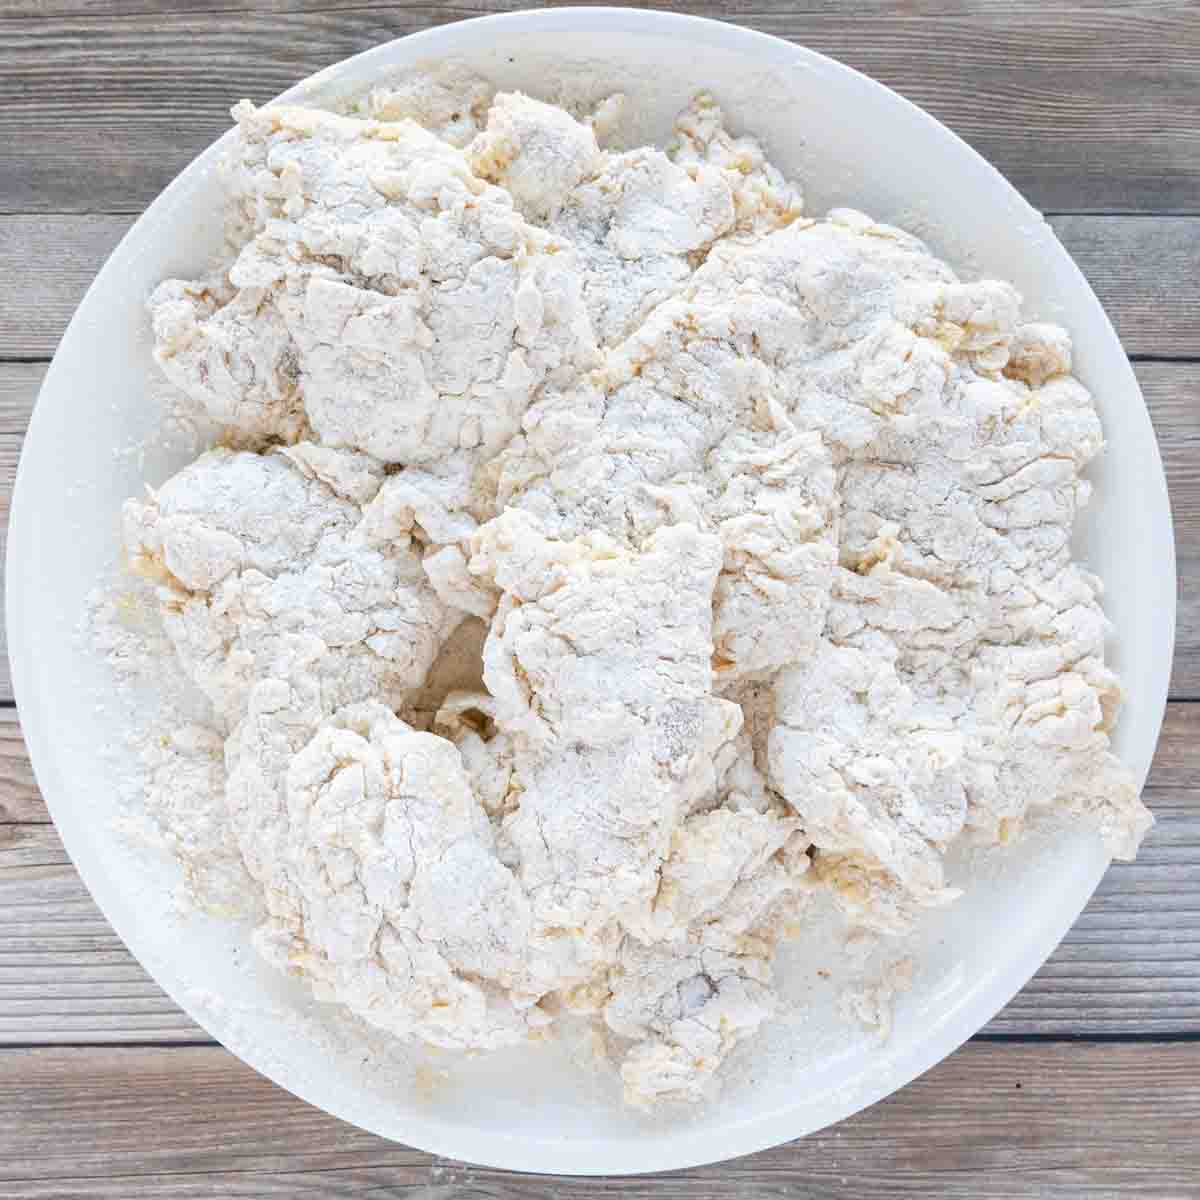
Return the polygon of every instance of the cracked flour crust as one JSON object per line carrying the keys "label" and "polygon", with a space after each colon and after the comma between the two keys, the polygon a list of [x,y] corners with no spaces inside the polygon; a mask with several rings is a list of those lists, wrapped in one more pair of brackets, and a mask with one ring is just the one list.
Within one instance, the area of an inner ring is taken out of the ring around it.
{"label": "cracked flour crust", "polygon": [[[961,282],[914,237],[847,209],[815,221],[753,140],[731,136],[706,95],[682,114],[671,149],[605,150],[623,101],[614,96],[587,120],[450,69],[373,92],[351,115],[242,102],[228,165],[233,259],[207,279],[165,281],[149,300],[158,363],[224,434],[222,442],[124,512],[130,567],[156,584],[163,628],[184,671],[210,701],[217,725],[179,743],[189,803],[166,807],[172,845],[194,876],[249,879],[266,913],[254,938],[264,956],[384,1031],[446,1048],[488,1049],[543,1036],[569,1014],[596,1022],[618,1058],[628,1101],[641,1105],[710,1095],[721,1061],[775,1011],[770,961],[778,936],[800,934],[813,895],[829,894],[869,936],[904,934],[927,908],[954,900],[942,860],[956,838],[1010,842],[1033,811],[1057,807],[1094,824],[1115,854],[1132,855],[1150,820],[1109,744],[1121,688],[1106,664],[1098,581],[1070,559],[1070,535],[1103,434],[1061,328],[1021,321],[1019,296],[1003,281]],[[434,696],[423,729],[411,725],[429,671],[465,619],[486,630],[481,689]],[[221,874],[220,852],[236,855],[238,874]]]}

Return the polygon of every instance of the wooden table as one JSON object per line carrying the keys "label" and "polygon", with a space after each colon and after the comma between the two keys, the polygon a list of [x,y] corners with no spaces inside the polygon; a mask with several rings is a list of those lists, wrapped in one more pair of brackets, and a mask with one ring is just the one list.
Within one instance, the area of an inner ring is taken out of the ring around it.
{"label": "wooden table", "polygon": [[[4,666],[0,680],[0,1197],[420,1197],[731,1197],[803,1200],[819,1197],[1200,1197],[1200,598],[1200,7],[1197,3],[1009,0],[731,0],[675,7],[725,17],[832,54],[893,86],[962,133],[1044,210],[1106,304],[1140,377],[1166,460],[1177,531],[1181,603],[1171,705],[1146,796],[1159,821],[1135,864],[1114,867],[1075,928],[1035,979],[981,1034],[925,1077],[873,1109],[807,1140],[732,1163],[651,1180],[562,1181],[469,1169],[381,1141],[307,1107],[240,1065],[171,1004],[112,934],[70,865],[34,786]],[[227,105],[244,94],[261,101],[315,69],[384,40],[439,22],[511,7],[501,0],[443,6],[340,0],[0,0],[0,499],[4,518],[23,433],[46,364],[85,285],[138,213],[226,124]]]}

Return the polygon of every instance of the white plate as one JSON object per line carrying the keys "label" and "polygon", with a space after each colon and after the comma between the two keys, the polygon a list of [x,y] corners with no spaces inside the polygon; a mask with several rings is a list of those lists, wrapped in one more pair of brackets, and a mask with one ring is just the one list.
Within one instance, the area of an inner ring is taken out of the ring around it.
{"label": "white plate", "polygon": [[[1107,863],[1096,838],[1080,830],[1045,830],[1014,851],[976,860],[979,877],[963,902],[931,917],[920,934],[922,968],[886,1046],[841,1024],[814,967],[826,964],[819,947],[792,947],[781,975],[798,1014],[737,1053],[721,1100],[696,1110],[648,1119],[612,1104],[608,1081],[552,1046],[463,1060],[385,1044],[255,959],[241,926],[176,913],[170,900],[179,875],[170,862],[134,849],[112,826],[118,775],[99,748],[119,740],[124,720],[100,663],[73,637],[88,594],[116,558],[119,502],[180,466],[179,453],[119,454],[153,433],[162,417],[152,397],[144,297],[160,278],[202,270],[218,242],[220,195],[213,171],[220,141],[179,176],[122,241],[80,305],[46,377],[21,458],[9,539],[7,613],[14,685],[37,778],[64,842],[102,910],[134,953],[172,997],[241,1058],[311,1103],[387,1137],[476,1163],[540,1172],[621,1173],[688,1167],[763,1148],[821,1128],[886,1095],[941,1059],[1001,1009],[1049,954],[1090,897]],[[886,88],[822,56],[767,36],[700,19],[621,9],[568,9],[510,14],[446,26],[385,45],[316,75],[287,94],[291,100],[331,103],[382,77],[444,56],[464,59],[501,86],[543,93],[556,76],[585,82],[597,97],[618,87],[634,98],[641,139],[664,139],[674,112],[701,86],[716,92],[736,128],[758,134],[774,161],[805,183],[811,212],[846,203],[919,232],[966,274],[993,273],[1018,285],[1032,314],[1060,321],[1074,336],[1079,374],[1096,395],[1108,437],[1108,451],[1090,471],[1097,495],[1079,531],[1079,552],[1106,582],[1113,658],[1129,694],[1115,743],[1140,782],[1148,769],[1163,712],[1172,650],[1176,582],[1170,514],[1158,449],[1133,373],[1094,294],[1046,224],[997,172],[943,126]]]}

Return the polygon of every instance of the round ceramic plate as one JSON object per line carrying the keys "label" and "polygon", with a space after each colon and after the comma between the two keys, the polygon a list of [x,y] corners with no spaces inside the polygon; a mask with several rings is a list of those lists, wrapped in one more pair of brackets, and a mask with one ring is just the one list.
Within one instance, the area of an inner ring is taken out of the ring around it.
{"label": "round ceramic plate", "polygon": [[[155,387],[144,299],[163,277],[203,271],[219,246],[222,196],[214,171],[220,141],[179,176],[125,237],[80,305],[46,377],[20,461],[8,551],[8,625],[14,684],[37,778],[66,846],[99,905],[128,946],[172,997],[234,1053],[302,1098],[370,1131],[448,1156],[512,1169],[572,1173],[643,1172],[705,1163],[777,1144],[832,1123],[896,1089],[935,1063],[988,1021],[1048,956],[1088,900],[1107,864],[1096,837],[1078,829],[1041,826],[1016,849],[956,860],[953,870],[971,884],[964,900],[931,916],[912,943],[921,967],[887,1041],[851,1029],[838,1013],[833,984],[818,974],[838,958],[817,936],[790,945],[779,970],[787,1015],[734,1054],[720,1099],[702,1107],[647,1116],[621,1108],[610,1076],[563,1043],[464,1059],[388,1042],[257,960],[244,925],[198,916],[176,906],[179,871],[166,856],[141,850],[117,829],[120,758],[101,750],[119,746],[131,717],[115,699],[106,666],[76,631],[92,590],[118,559],[120,502],[180,467],[188,454],[156,440],[163,418]],[[774,162],[804,184],[810,213],[847,204],[919,233],[967,277],[993,273],[1019,286],[1029,315],[1059,321],[1074,335],[1078,373],[1096,395],[1109,446],[1090,472],[1096,496],[1078,531],[1078,554],[1106,581],[1112,657],[1128,691],[1115,745],[1140,782],[1148,769],[1165,702],[1174,626],[1175,578],[1169,505],[1157,446],[1133,373],[1096,298],[1047,225],[998,173],[938,122],[882,86],[815,53],[770,37],[708,21],[659,13],[594,8],[518,13],[446,26],[380,47],[318,74],[286,94],[291,101],[332,106],[381,81],[445,58],[460,59],[500,86],[546,95],[565,83],[576,96],[627,92],[637,115],[630,142],[664,141],[674,115],[698,88],[715,92],[736,130],[757,134]]]}

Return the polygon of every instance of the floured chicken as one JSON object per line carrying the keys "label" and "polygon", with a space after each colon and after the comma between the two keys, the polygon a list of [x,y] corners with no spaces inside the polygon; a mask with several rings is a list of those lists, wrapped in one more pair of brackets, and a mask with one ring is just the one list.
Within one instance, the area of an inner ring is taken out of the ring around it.
{"label": "floured chicken", "polygon": [[[829,895],[870,936],[904,935],[927,909],[954,901],[943,858],[958,838],[1010,843],[1032,813],[1057,808],[1093,825],[1117,856],[1133,855],[1150,819],[1109,743],[1121,688],[1106,664],[1098,581],[1070,559],[1070,535],[1103,434],[1061,328],[1023,322],[1019,296],[1003,281],[962,282],[912,236],[846,209],[816,221],[752,139],[731,137],[712,98],[699,96],[681,117],[672,149],[606,150],[605,135],[622,120],[618,96],[584,119],[451,69],[373,92],[351,115],[242,102],[228,172],[234,256],[206,279],[165,281],[150,299],[157,362],[223,434],[219,444],[124,512],[130,567],[156,584],[164,632],[216,717],[188,785],[221,787],[217,806],[172,805],[173,847],[198,875],[227,844],[261,896],[260,951],[381,1030],[441,1047],[481,1050],[542,1037],[567,1018],[594,1021],[617,1057],[628,1101],[641,1105],[710,1095],[723,1059],[776,1011],[770,964],[779,936],[801,934],[814,896]],[[447,692],[426,681],[437,660],[487,630],[475,684]]]}

